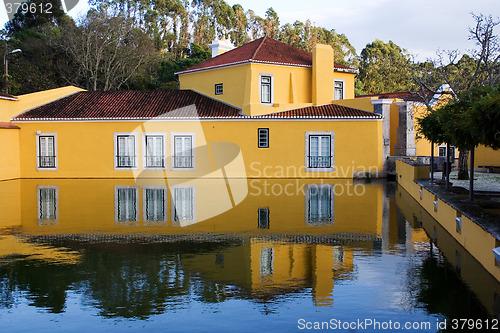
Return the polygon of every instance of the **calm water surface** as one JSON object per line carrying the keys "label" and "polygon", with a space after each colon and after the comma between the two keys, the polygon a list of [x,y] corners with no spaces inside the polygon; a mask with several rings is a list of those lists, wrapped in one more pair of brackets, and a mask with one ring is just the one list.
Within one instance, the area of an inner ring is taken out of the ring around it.
{"label": "calm water surface", "polygon": [[[0,293],[0,332],[112,332],[154,330],[160,332],[298,332],[311,331],[360,332],[387,332],[389,322],[415,325],[414,332],[437,332],[439,323],[457,318],[494,319],[500,315],[500,285],[424,211],[405,191],[390,183],[358,183],[350,181],[258,180],[201,180],[193,181],[125,180],[24,180],[0,182]],[[315,322],[331,324],[321,330],[308,330]],[[340,330],[344,322],[353,323],[373,323]]]}

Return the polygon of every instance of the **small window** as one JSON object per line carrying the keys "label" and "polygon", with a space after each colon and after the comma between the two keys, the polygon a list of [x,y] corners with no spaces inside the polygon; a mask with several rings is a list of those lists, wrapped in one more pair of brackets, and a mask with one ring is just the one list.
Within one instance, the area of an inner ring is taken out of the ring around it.
{"label": "small window", "polygon": [[221,83],[219,84],[215,84],[215,95],[222,95],[223,93],[223,84]]}
{"label": "small window", "polygon": [[268,148],[269,146],[269,129],[267,128],[259,128],[258,131],[258,148]]}
{"label": "small window", "polygon": [[138,166],[137,143],[137,135],[134,133],[115,133],[115,169],[128,170],[136,170]]}
{"label": "small window", "polygon": [[334,81],[334,99],[336,100],[340,100],[344,99],[344,81],[336,81],[338,80]]}
{"label": "small window", "polygon": [[261,229],[269,229],[269,208],[259,208],[258,211],[258,228]]}
{"label": "small window", "polygon": [[57,138],[56,134],[51,134],[47,133],[42,135],[37,135],[37,170],[57,170]]}
{"label": "small window", "polygon": [[261,76],[261,83],[260,81],[261,89],[261,103],[269,104],[272,103],[272,80],[271,76]]}
{"label": "small window", "polygon": [[146,133],[143,137],[143,148],[144,158],[143,167],[146,169],[165,169],[165,138],[166,134],[162,133]]}
{"label": "small window", "polygon": [[172,170],[176,170],[180,171],[185,170],[195,170],[195,148],[194,150],[195,134],[193,133],[172,133],[171,137],[172,143],[172,167],[171,165]]}

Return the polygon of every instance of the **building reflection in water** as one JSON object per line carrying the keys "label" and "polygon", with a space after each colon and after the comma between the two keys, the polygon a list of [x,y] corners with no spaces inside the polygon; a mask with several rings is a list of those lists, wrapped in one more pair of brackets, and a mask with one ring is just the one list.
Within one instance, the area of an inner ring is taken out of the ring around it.
{"label": "building reflection in water", "polygon": [[[453,315],[428,294],[437,286],[426,283],[443,264],[434,260],[436,252],[427,236],[439,228],[398,188],[395,197],[385,183],[357,184],[350,180],[232,180],[237,186],[248,187],[248,196],[236,206],[228,187],[214,185],[213,180],[181,181],[169,187],[156,180],[144,180],[139,184],[133,180],[23,180],[0,183],[0,187],[8,202],[0,202],[1,226],[16,231],[0,239],[0,280],[8,281],[8,285],[2,285],[0,306],[8,306],[15,290],[28,292],[34,303],[56,312],[64,311],[65,301],[64,291],[71,286],[85,285],[85,295],[99,304],[103,316],[145,317],[186,306],[196,298],[206,302],[220,302],[235,297],[270,302],[286,295],[301,292],[309,293],[316,306],[333,306],[335,285],[340,281],[353,281],[359,278],[359,265],[364,265],[365,259],[395,254],[423,253],[429,257],[410,265],[406,272],[411,278],[406,289],[407,297],[438,314]],[[498,282],[481,276],[480,269],[466,253],[439,231],[438,247],[452,263],[457,259],[460,274],[476,293],[478,299],[491,315],[498,315]],[[214,216],[213,210],[218,211],[227,205],[227,198],[233,207]],[[457,282],[452,288],[467,290]],[[445,291],[450,289],[436,281]],[[480,286],[477,275],[484,281]],[[56,287],[53,280],[61,281]]]}

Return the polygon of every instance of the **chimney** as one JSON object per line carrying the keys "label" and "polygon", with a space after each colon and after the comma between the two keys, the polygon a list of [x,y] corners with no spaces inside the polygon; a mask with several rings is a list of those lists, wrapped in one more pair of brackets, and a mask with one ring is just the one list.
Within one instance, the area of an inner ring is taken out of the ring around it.
{"label": "chimney", "polygon": [[322,105],[332,103],[334,94],[334,53],[332,47],[329,45],[318,44],[313,48],[312,73],[312,101],[313,105]]}
{"label": "chimney", "polygon": [[211,45],[210,43],[209,46],[211,48],[212,52],[212,58],[231,50],[235,48],[233,44],[229,41],[224,39],[222,40],[213,40]]}

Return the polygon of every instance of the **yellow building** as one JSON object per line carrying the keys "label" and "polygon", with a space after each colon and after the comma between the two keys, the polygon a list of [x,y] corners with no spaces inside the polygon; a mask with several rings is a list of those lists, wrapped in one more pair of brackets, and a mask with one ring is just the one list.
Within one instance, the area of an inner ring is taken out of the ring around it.
{"label": "yellow building", "polygon": [[[234,178],[343,178],[384,176],[384,161],[388,153],[383,149],[382,122],[381,114],[332,103],[335,98],[354,98],[354,70],[335,63],[331,46],[317,44],[312,54],[269,38],[262,38],[236,49],[224,53],[179,73],[180,90],[140,92],[126,91],[104,92],[87,92],[71,87],[62,90],[36,93],[44,98],[25,106],[20,113],[18,107],[6,113],[12,121],[4,142],[10,142],[4,153],[12,157],[0,172],[0,179],[29,178],[187,178],[211,177]],[[27,96],[19,96],[19,101],[32,100]]]}

